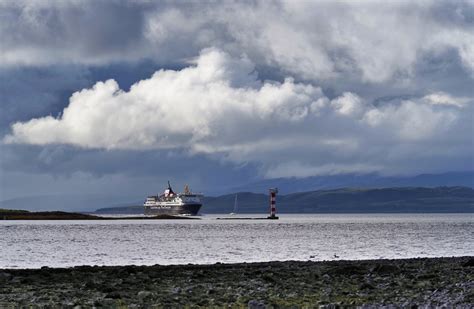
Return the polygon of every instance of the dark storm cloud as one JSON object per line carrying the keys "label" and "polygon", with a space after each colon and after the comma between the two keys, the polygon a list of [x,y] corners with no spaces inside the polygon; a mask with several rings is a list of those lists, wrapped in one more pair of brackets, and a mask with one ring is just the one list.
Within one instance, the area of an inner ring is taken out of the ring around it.
{"label": "dark storm cloud", "polygon": [[387,80],[398,74],[410,74],[411,66],[426,52],[432,50],[441,51],[447,48],[453,48],[463,60],[466,66],[472,70],[472,51],[468,43],[472,38],[472,2],[430,2],[416,3],[403,2],[378,5],[371,2],[360,3],[344,2],[228,2],[218,5],[214,3],[188,3],[184,4],[112,1],[58,2],[43,1],[11,2],[2,3],[2,18],[0,22],[0,32],[5,43],[1,47],[3,65],[22,64],[36,65],[58,63],[104,64],[113,62],[134,61],[146,58],[162,63],[179,62],[195,56],[204,48],[217,47],[235,56],[245,53],[255,64],[277,67],[296,77],[319,80],[350,75],[373,82]]}
{"label": "dark storm cloud", "polygon": [[122,61],[124,58],[134,60],[139,59],[142,51],[144,16],[148,6],[126,1],[95,1],[91,2],[55,1],[8,1],[0,4],[2,10],[0,24],[0,31],[2,35],[3,64],[24,64],[29,65],[63,63],[102,63],[102,59]]}
{"label": "dark storm cloud", "polygon": [[[20,171],[26,173],[42,173],[46,171],[53,175],[59,176],[65,173],[72,174],[79,172],[90,174],[100,177],[109,174],[119,173],[131,176],[139,176],[168,175],[172,173],[176,173],[181,176],[194,170],[198,169],[202,172],[229,168],[229,164],[224,162],[218,163],[203,156],[193,156],[191,161],[190,154],[180,151],[107,151],[95,149],[78,149],[74,147],[65,145],[32,146],[28,145],[11,145],[4,148],[4,158],[13,164],[9,166],[3,166],[2,169],[7,172]],[[167,162],[161,165],[160,162]]]}
{"label": "dark storm cloud", "polygon": [[79,149],[64,145],[52,145],[43,147],[24,145],[3,145],[0,184],[0,192],[5,198],[25,195],[57,193],[93,192],[97,194],[105,194],[118,190],[120,194],[128,194],[133,195],[137,192],[145,194],[159,190],[165,185],[167,180],[171,180],[173,184],[180,188],[186,183],[196,190],[216,194],[224,192],[230,184],[246,183],[256,179],[255,165],[247,164],[237,166],[228,162],[221,162],[202,156],[194,156],[178,151],[109,151],[89,149]]}
{"label": "dark storm cloud", "polygon": [[[90,87],[98,80],[105,80],[114,78],[123,89],[127,89],[138,80],[148,77],[161,67],[150,61],[142,61],[131,64],[111,64],[99,67],[95,66],[89,67],[82,65],[64,65],[32,67],[11,67],[0,69],[0,131],[4,135],[15,121],[22,121],[47,115],[57,116],[67,106],[69,98],[74,91]],[[170,64],[171,68],[177,67]]]}
{"label": "dark storm cloud", "polygon": [[90,86],[91,83],[88,70],[80,67],[66,66],[52,66],[47,68],[41,67],[34,67],[22,68],[16,67],[0,69],[0,132],[5,133],[13,122],[25,120],[49,114],[56,115],[65,107],[65,103],[72,92],[79,88]]}

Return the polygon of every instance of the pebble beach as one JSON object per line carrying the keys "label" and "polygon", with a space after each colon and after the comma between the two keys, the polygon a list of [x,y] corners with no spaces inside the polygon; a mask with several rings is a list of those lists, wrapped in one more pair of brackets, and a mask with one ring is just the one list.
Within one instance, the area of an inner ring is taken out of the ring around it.
{"label": "pebble beach", "polygon": [[315,308],[360,307],[365,308],[388,307],[446,307],[471,308],[474,303],[474,257],[453,257],[449,258],[426,258],[391,260],[338,261],[307,262],[293,261],[254,263],[199,265],[143,266],[81,266],[69,268],[15,269],[0,269],[0,308],[28,307],[39,308],[59,307],[64,308],[140,308],[185,307],[220,308],[224,307],[239,308]]}

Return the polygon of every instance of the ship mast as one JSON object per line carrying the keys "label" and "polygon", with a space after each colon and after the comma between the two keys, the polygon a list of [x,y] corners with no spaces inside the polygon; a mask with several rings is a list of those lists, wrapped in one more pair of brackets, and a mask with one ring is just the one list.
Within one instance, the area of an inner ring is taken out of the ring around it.
{"label": "ship mast", "polygon": [[238,198],[237,194],[235,195],[234,206],[233,213],[237,213],[238,202]]}

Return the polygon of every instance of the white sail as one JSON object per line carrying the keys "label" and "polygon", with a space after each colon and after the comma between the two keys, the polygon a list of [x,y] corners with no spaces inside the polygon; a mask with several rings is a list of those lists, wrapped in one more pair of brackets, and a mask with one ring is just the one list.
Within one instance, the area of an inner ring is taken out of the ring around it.
{"label": "white sail", "polygon": [[233,212],[230,213],[230,215],[235,215],[237,213],[238,203],[238,197],[236,193],[235,197],[234,204]]}

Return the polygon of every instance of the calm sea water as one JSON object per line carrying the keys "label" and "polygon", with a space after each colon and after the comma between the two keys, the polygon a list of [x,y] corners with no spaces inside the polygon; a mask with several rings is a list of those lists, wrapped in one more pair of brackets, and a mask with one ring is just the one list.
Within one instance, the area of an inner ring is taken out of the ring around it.
{"label": "calm sea water", "polygon": [[216,220],[216,216],[204,216],[199,220],[128,220],[104,221],[0,221],[0,268],[35,268],[43,266],[64,267],[79,265],[121,265],[132,264],[141,265],[164,264],[252,262],[278,260],[318,260],[429,257],[474,255],[474,214],[328,214],[290,215],[280,214],[280,220],[247,221],[243,220],[229,221]]}

